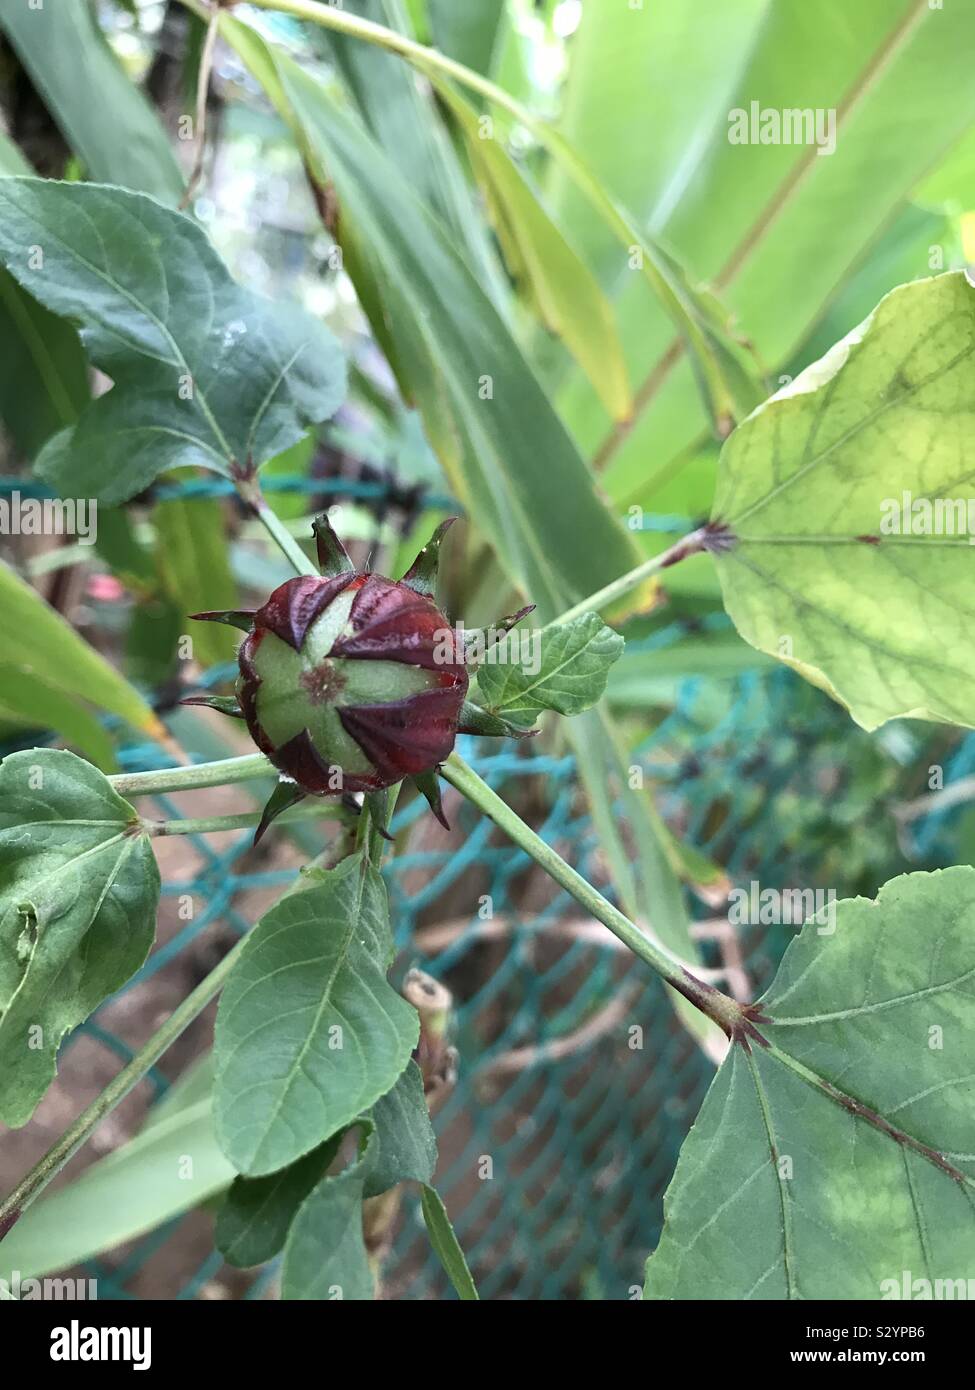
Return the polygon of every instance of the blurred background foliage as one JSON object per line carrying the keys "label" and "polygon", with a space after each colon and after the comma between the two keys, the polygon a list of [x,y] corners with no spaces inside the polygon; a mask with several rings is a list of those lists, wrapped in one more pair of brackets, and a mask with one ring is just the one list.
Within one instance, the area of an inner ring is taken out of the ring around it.
{"label": "blurred background foliage", "polygon": [[[176,206],[202,154],[189,208],[243,284],[321,315],[342,341],[350,362],[350,395],[336,417],[265,468],[267,494],[297,537],[324,506],[361,561],[395,574],[442,515],[461,510],[469,523],[446,555],[445,603],[472,626],[513,610],[522,591],[551,616],[708,516],[721,437],[733,421],[843,337],[895,284],[975,261],[975,11],[925,0],[698,0],[694,6],[618,0],[346,0],[342,9],[435,48],[474,74],[465,82],[293,15],[240,4],[224,15],[213,53],[202,148],[195,116],[207,7],[178,0],[74,0],[37,10],[0,2],[0,173],[114,182]],[[573,861],[641,920],[679,941],[743,994],[767,982],[790,929],[729,930],[724,909],[731,886],[812,886],[865,894],[904,867],[973,860],[972,739],[903,721],[866,736],[825,696],[743,644],[724,615],[710,558],[696,556],[618,616],[628,647],[612,676],[606,707],[520,756],[485,758],[482,767]],[[420,963],[455,992],[462,1079],[440,1118],[443,1190],[486,1296],[626,1297],[659,1230],[661,1193],[712,1066],[638,970],[582,930],[515,853],[472,822],[447,843],[406,804],[390,878],[403,964]],[[120,508],[100,508],[93,549],[65,537],[0,537],[0,736],[6,749],[58,738],[106,767],[158,765],[167,755],[148,732],[202,758],[241,750],[227,731],[175,707],[182,693],[229,678],[234,635],[221,627],[195,633],[191,662],[178,651],[187,612],[253,603],[289,573],[225,486],[183,469]],[[306,826],[262,858],[244,836],[190,845],[164,865],[171,901],[187,894],[203,906],[189,926],[163,914],[158,950],[132,986],[68,1042],[59,1082],[29,1133],[0,1141],[4,1187],[74,1111],[97,1078],[143,1038],[142,1016],[162,1009],[319,841]],[[207,1043],[196,1032],[103,1143],[134,1176],[110,1223],[105,1210],[120,1169],[97,1164],[25,1233],[24,1268],[74,1263],[158,1225],[157,1234],[97,1266],[111,1292],[235,1296],[245,1287],[210,1255],[207,1212],[171,1224],[220,1189],[219,1170],[166,1200],[143,1113]],[[110,383],[88,372],[77,335],[0,272],[0,495],[45,496],[30,467],[41,446]],[[837,148],[729,143],[728,111],[750,105],[836,110]],[[419,1298],[440,1291],[407,1213],[389,1268],[389,1292]],[[504,1152],[505,1183],[478,1191],[471,1156]],[[209,1131],[192,1084],[170,1104]],[[487,933],[472,904],[489,891],[500,926]],[[482,372],[492,377],[493,408],[466,389]],[[627,1047],[623,1018],[645,1027],[644,1050]],[[51,1245],[53,1228],[81,1233],[67,1249]]]}

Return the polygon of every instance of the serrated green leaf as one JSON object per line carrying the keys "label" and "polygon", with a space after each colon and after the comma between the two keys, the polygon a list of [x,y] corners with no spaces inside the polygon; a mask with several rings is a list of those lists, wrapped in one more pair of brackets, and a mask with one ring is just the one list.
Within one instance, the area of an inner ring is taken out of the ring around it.
{"label": "serrated green leaf", "polygon": [[344,1132],[340,1131],[323,1144],[295,1162],[275,1173],[256,1178],[237,1176],[217,1217],[215,1229],[215,1245],[228,1263],[236,1267],[252,1267],[263,1263],[277,1255],[283,1248],[296,1213],[307,1196],[320,1182],[337,1154]]}
{"label": "serrated green leaf", "polygon": [[959,637],[959,613],[971,605],[975,572],[966,516],[953,534],[885,534],[890,505],[904,498],[956,500],[965,514],[975,481],[975,467],[965,462],[975,409],[975,291],[959,272],[899,287],[886,297],[868,320],[752,415],[724,446],[712,519],[732,532],[733,542],[716,557],[726,608],[745,640],[784,661],[837,697],[864,728],[872,729],[896,716],[909,715],[972,726],[975,722],[975,649]]}
{"label": "serrated green leaf", "polygon": [[665,1201],[665,1232],[647,1267],[646,1297],[672,1299],[873,1299],[895,1296],[886,1281],[971,1279],[975,1272],[975,872],[967,866],[894,878],[874,900],[850,899],[805,924],[759,1007],[758,1031],[769,1045],[734,1046],[718,1073],[684,1148]]}
{"label": "serrated green leaf", "polygon": [[362,1206],[366,1181],[377,1151],[377,1139],[371,1121],[359,1121],[363,1137],[357,1159],[339,1174],[324,1178],[303,1202],[292,1224],[285,1248],[282,1272],[282,1297],[286,1300],[342,1300],[365,1301],[374,1299],[375,1287],[363,1236]]}
{"label": "serrated green leaf", "polygon": [[[567,623],[549,627],[536,634],[528,634],[531,661],[493,662],[490,649],[478,671],[478,685],[489,712],[502,715],[529,725],[542,711],[551,710],[567,716],[583,713],[598,702],[605,690],[610,668],[623,652],[624,639],[609,627],[594,613],[585,613]],[[519,633],[517,629],[505,636],[506,652],[519,652]]]}
{"label": "serrated green leaf", "polygon": [[90,404],[74,428],[53,438],[38,459],[37,470],[59,491],[112,504],[136,494],[164,470],[183,465],[203,466],[224,475],[264,462],[301,438],[308,425],[329,418],[344,395],[344,363],[336,340],[315,318],[292,306],[271,304],[235,283],[198,225],[147,197],[108,187],[4,177],[0,182],[0,256],[20,283],[47,308],[83,324],[83,342],[92,361],[116,382],[114,388]]}
{"label": "serrated green leaf", "polygon": [[418,1036],[417,1014],[384,978],[392,948],[385,888],[376,870],[353,855],[336,869],[316,875],[310,887],[278,902],[254,929],[223,993],[216,1029],[217,1076],[215,1102],[217,1131],[228,1157],[245,1174],[262,1175],[286,1166],[356,1119],[391,1088],[405,1068]]}
{"label": "serrated green leaf", "polygon": [[369,1115],[376,1128],[378,1150],[366,1182],[365,1195],[369,1197],[379,1194],[405,1181],[429,1182],[436,1166],[437,1156],[436,1142],[425,1097],[422,1075],[416,1063],[412,1059],[391,1090],[374,1105]]}
{"label": "serrated green leaf", "polygon": [[13,1128],[27,1122],[55,1073],[55,1059],[61,1039],[129,978],[146,959],[154,937],[159,875],[147,835],[135,832],[139,817],[95,768],[69,752],[35,749],[11,755],[0,764],[0,1118]]}
{"label": "serrated green leaf", "polygon": [[435,1189],[425,1184],[422,1191],[422,1211],[430,1242],[461,1301],[477,1301],[479,1296],[463,1252],[449,1219],[444,1203]]}
{"label": "serrated green leaf", "polygon": [[[215,1243],[228,1263],[240,1267],[251,1267],[268,1261],[282,1249],[298,1208],[323,1178],[336,1155],[345,1131],[339,1131],[322,1145],[283,1170],[258,1178],[239,1176],[232,1185],[216,1222]],[[367,1118],[376,1126],[372,1157],[364,1183],[364,1197],[374,1196],[406,1180],[429,1181],[436,1163],[436,1144],[424,1096],[422,1076],[412,1060],[391,1091],[374,1105]]]}

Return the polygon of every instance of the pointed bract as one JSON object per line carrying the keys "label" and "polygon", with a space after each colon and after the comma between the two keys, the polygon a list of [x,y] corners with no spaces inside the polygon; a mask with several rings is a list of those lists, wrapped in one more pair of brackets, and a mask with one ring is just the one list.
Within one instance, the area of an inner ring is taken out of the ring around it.
{"label": "pointed bract", "polygon": [[435,597],[438,577],[440,547],[444,536],[458,518],[450,516],[439,525],[431,538],[421,550],[401,582],[420,594],[429,597]]}
{"label": "pointed bract", "polygon": [[215,695],[186,696],[179,701],[180,705],[207,707],[234,718],[245,718],[236,696]]}
{"label": "pointed bract", "polygon": [[449,831],[450,827],[443,810],[438,774],[436,770],[432,770],[413,777],[413,781],[418,790],[425,798],[434,816],[445,829]]}
{"label": "pointed bract", "polygon": [[323,577],[332,578],[354,571],[354,566],[344,546],[332,527],[327,514],[323,513],[314,520],[312,528],[316,541],[319,570]]}
{"label": "pointed bract", "polygon": [[217,622],[233,626],[245,632],[250,630],[254,622],[254,612],[243,610],[215,610],[189,615],[191,620]]}
{"label": "pointed bract", "polygon": [[[464,638],[465,648],[482,644],[484,656],[495,647],[504,635],[526,616],[535,610],[536,605],[529,604],[511,615],[499,619],[492,629],[472,629],[464,631]],[[489,635],[493,635],[494,639],[489,645],[487,640]]]}
{"label": "pointed bract", "polygon": [[387,826],[389,815],[389,792],[387,787],[377,791],[366,794],[364,799],[370,815],[372,826],[383,839],[392,843],[394,838],[388,833]]}
{"label": "pointed bract", "polygon": [[294,783],[280,781],[263,809],[262,817],[255,832],[253,843],[257,845],[273,820],[285,810],[305,798],[305,793]]}
{"label": "pointed bract", "polygon": [[514,737],[519,739],[533,737],[539,732],[539,728],[527,728],[519,726],[504,718],[483,709],[469,700],[464,700],[457,728],[458,733],[495,737],[500,736]]}

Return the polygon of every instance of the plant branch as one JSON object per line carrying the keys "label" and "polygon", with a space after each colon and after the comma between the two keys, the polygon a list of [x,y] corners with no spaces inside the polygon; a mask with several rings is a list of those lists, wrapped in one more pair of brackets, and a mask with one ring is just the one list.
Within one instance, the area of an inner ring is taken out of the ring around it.
{"label": "plant branch", "polygon": [[747,1025],[747,1015],[744,1008],[733,999],[691,974],[681,961],[652,939],[600,893],[535,832],[456,753],[451,753],[442,768],[443,777],[501,829],[588,912],[605,926],[664,980],[731,1036],[737,1036]]}
{"label": "plant branch", "polygon": [[702,527],[688,535],[660,554],[652,557],[572,607],[548,623],[542,632],[563,625],[588,612],[598,612],[633,590],[648,578],[690,556],[706,551],[709,532],[707,527]]}
{"label": "plant branch", "polygon": [[244,947],[245,941],[241,940],[174,1011],[162,1026],[65,1132],[57,1142],[34,1166],[0,1205],[0,1243],[27,1207],[87,1140],[101,1121],[118,1105],[221,989]]}
{"label": "plant branch", "polygon": [[[143,821],[143,828],[152,837],[214,833],[244,829],[259,825],[263,814],[262,810],[199,819],[183,818],[160,821]],[[313,798],[290,808],[275,818],[275,827],[316,819],[351,820],[351,815],[340,802],[327,802],[320,798]]]}
{"label": "plant branch", "polygon": [[318,568],[302,549],[300,545],[267,502],[262,492],[257,474],[248,472],[237,477],[235,483],[239,497],[251,507],[258,519],[292,565],[297,574],[320,577]]}
{"label": "plant branch", "polygon": [[170,792],[176,792],[237,783],[261,777],[278,777],[278,771],[263,754],[256,753],[207,763],[135,773],[112,774],[107,779],[118,794],[126,798]]}

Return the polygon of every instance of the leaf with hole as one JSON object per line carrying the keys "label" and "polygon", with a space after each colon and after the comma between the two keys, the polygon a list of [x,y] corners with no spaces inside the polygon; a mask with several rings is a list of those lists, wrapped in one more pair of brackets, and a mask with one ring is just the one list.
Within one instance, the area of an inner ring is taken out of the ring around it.
{"label": "leaf with hole", "polygon": [[62,1038],[127,981],[144,962],[154,937],[160,877],[147,835],[139,831],[138,816],[95,768],[69,752],[36,749],[9,755],[0,765],[0,1120],[13,1127],[26,1124],[55,1074],[55,1058]]}

